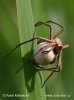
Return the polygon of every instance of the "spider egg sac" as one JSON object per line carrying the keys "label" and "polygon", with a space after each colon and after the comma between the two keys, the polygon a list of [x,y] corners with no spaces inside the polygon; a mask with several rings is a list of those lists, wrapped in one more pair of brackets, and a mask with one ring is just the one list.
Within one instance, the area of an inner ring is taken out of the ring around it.
{"label": "spider egg sac", "polygon": [[36,62],[40,65],[45,65],[53,63],[55,59],[55,55],[52,49],[52,47],[50,47],[50,44],[46,42],[41,42],[43,43],[39,43],[35,49],[34,52],[34,58]]}

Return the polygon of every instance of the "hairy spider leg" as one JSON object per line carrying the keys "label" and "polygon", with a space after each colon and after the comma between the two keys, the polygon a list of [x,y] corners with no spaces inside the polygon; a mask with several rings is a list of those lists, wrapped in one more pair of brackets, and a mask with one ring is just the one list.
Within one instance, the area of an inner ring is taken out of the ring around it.
{"label": "hairy spider leg", "polygon": [[54,39],[64,31],[64,27],[61,25],[53,21],[49,20],[50,21],[46,21],[45,23],[49,23],[49,22],[57,25],[61,27],[61,29],[58,33],[53,36],[53,40]]}
{"label": "hairy spider leg", "polygon": [[34,67],[36,69],[41,71],[45,70],[49,70],[45,68],[38,65],[34,62],[33,61],[32,59],[34,58],[28,58],[23,60],[26,61],[22,66],[23,67],[21,67],[15,72],[17,73],[23,68],[26,63],[31,63]]}
{"label": "hairy spider leg", "polygon": [[[52,39],[54,39],[60,34],[64,31],[64,27],[61,25],[53,21],[49,20],[50,21],[43,22],[39,21],[39,22],[35,24],[35,26],[39,26],[43,24],[49,27],[50,27],[50,39],[54,38]],[[61,27],[62,28],[58,33],[53,36],[52,31],[52,27],[48,24],[46,23],[52,23],[57,25]]]}
{"label": "hairy spider leg", "polygon": [[22,45],[24,45],[26,43],[33,41],[37,39],[37,40],[41,40],[45,42],[51,43],[52,41],[46,38],[40,37],[35,37],[31,39],[26,41],[19,44],[6,55],[2,58],[6,58],[8,56],[19,47]]}
{"label": "hairy spider leg", "polygon": [[45,80],[42,85],[41,88],[43,88],[43,87],[50,77],[53,75],[54,71],[53,70]]}
{"label": "hairy spider leg", "polygon": [[51,25],[50,25],[45,22],[42,22],[40,21],[35,24],[36,28],[38,26],[44,25],[50,28],[50,41],[53,35],[52,32],[53,34],[52,29]]}
{"label": "hairy spider leg", "polygon": [[57,64],[55,68],[51,68],[47,69],[44,70],[52,71],[49,75],[44,82],[42,86],[43,87],[48,80],[53,74],[55,72],[60,72],[61,68],[62,70],[61,58],[61,52],[60,52],[57,57]]}
{"label": "hairy spider leg", "polygon": [[46,71],[44,70],[51,71],[52,71],[49,75],[44,82],[42,86],[42,88],[47,81],[53,74],[55,72],[60,72],[62,68],[61,55],[62,52],[60,52],[57,57],[57,64],[55,68],[49,68],[47,69],[42,67],[38,70],[43,71],[43,70]]}

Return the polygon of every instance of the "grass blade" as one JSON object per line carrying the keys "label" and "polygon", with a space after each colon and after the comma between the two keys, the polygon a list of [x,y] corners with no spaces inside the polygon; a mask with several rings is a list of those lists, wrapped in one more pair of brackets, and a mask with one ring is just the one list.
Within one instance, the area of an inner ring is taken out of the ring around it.
{"label": "grass blade", "polygon": [[[34,24],[32,11],[31,7],[30,0],[16,0],[17,8],[17,10],[18,24],[19,30],[20,42],[22,42],[30,39],[33,38],[34,34]],[[25,88],[25,91],[24,91],[28,96],[29,94],[29,97],[25,99],[28,100],[46,100],[45,95],[45,88],[41,88],[41,81],[39,75],[36,71],[37,70],[34,70],[33,66],[29,64],[26,64],[24,67],[24,76],[25,84],[23,88]],[[21,46],[21,56],[24,57],[24,56],[26,57],[30,57],[33,51],[33,49],[36,45],[36,42],[32,43],[26,44],[23,46]],[[42,76],[42,73],[41,74]]]}

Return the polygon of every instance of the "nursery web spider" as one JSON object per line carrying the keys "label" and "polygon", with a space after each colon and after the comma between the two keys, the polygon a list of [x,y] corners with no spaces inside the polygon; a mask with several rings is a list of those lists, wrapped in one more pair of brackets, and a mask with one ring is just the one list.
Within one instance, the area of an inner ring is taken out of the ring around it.
{"label": "nursery web spider", "polygon": [[[32,56],[37,64],[35,64],[30,60],[32,59],[26,59],[31,63],[32,63],[37,70],[44,71],[46,70],[52,72],[50,74],[46,79],[42,85],[42,87],[43,87],[47,80],[52,76],[54,72],[60,72],[62,69],[62,64],[61,60],[62,50],[70,46],[68,45],[63,45],[61,40],[58,38],[56,37],[59,35],[64,31],[64,27],[61,25],[53,21],[48,21],[44,22],[39,22],[35,24],[35,28],[36,27],[43,25],[47,26],[49,28],[50,34],[50,38],[36,37],[33,38],[27,41],[21,43],[16,46],[12,51],[8,53],[5,57],[12,53],[15,49],[24,44],[32,41],[37,40],[39,41],[39,43],[34,51],[33,56]],[[60,28],[61,26],[61,29],[57,34],[53,35],[51,24],[50,26],[48,23],[52,23],[58,25]],[[52,68],[45,68],[40,66],[40,65],[44,65],[51,64],[55,62],[56,59],[57,62],[56,67]],[[17,71],[18,72],[22,67]]]}

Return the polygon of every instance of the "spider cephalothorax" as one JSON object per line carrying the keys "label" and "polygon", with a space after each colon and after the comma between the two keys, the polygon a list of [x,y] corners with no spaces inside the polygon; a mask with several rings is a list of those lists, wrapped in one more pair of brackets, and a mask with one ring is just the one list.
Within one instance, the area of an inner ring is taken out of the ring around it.
{"label": "spider cephalothorax", "polygon": [[60,39],[58,38],[57,37],[54,41],[56,42],[53,43],[55,44],[50,46],[54,46],[53,50],[56,55],[58,55],[59,52],[63,49],[63,45]]}
{"label": "spider cephalothorax", "polygon": [[[31,59],[27,59],[27,61],[28,61],[32,64],[33,64],[36,69],[42,71],[46,70],[51,72],[49,76],[47,77],[42,86],[43,87],[46,82],[54,72],[59,72],[62,68],[62,64],[61,60],[62,50],[70,46],[68,45],[63,45],[60,39],[56,37],[64,31],[64,27],[61,25],[55,22],[51,21],[47,21],[45,22],[39,22],[35,24],[35,27],[43,25],[48,26],[46,27],[50,28],[50,38],[36,37],[33,38],[29,40],[19,44],[10,52],[5,56],[5,57],[12,53],[15,49],[24,44],[32,41],[37,40],[39,41],[39,43],[35,49],[32,57],[30,58],[33,58],[36,62],[38,64],[33,63]],[[57,25],[62,28],[61,29],[57,34],[53,35],[55,34],[53,34],[51,25],[47,23],[52,23]],[[56,59],[57,61],[57,63],[55,67],[53,68],[45,68],[39,65],[44,65],[51,64],[55,62]],[[18,72],[21,68],[17,71]]]}

